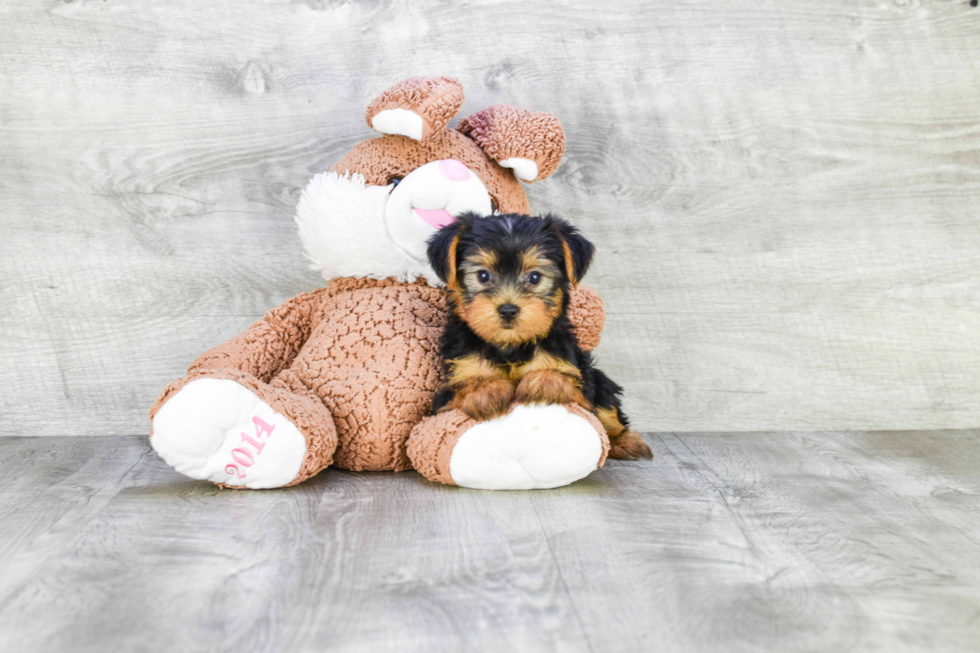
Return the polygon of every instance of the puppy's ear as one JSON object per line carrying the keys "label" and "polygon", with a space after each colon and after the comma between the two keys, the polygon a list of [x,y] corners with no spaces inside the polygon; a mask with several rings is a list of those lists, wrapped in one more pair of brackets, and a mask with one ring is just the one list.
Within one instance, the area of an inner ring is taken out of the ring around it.
{"label": "puppy's ear", "polygon": [[472,222],[472,214],[463,214],[453,222],[443,227],[429,238],[427,249],[427,255],[430,265],[440,279],[452,290],[456,287],[457,248],[461,234]]}
{"label": "puppy's ear", "polygon": [[594,245],[579,233],[578,229],[574,227],[566,221],[553,215],[546,215],[545,220],[549,227],[556,232],[562,243],[566,273],[573,288],[577,286],[586,273],[592,261],[595,249]]}

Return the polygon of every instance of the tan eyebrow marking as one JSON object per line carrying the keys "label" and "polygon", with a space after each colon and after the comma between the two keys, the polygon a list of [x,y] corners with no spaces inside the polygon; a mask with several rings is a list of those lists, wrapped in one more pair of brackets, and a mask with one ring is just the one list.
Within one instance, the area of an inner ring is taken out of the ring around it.
{"label": "tan eyebrow marking", "polygon": [[475,253],[467,257],[464,261],[464,265],[469,268],[473,268],[484,267],[490,269],[494,269],[498,261],[498,257],[497,252],[480,249]]}
{"label": "tan eyebrow marking", "polygon": [[522,255],[522,267],[524,274],[535,268],[543,268],[554,267],[554,263],[547,258],[539,247],[535,245],[526,250]]}

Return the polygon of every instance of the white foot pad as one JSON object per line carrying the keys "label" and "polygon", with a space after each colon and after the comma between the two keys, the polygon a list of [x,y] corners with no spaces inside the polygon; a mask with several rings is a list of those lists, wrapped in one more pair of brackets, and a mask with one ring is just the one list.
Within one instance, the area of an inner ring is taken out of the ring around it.
{"label": "white foot pad", "polygon": [[293,424],[246,388],[231,380],[206,378],[189,382],[159,410],[153,420],[152,446],[165,461],[179,472],[193,478],[253,489],[280,487],[295,479],[306,453],[306,440]]}
{"label": "white foot pad", "polygon": [[602,452],[600,436],[589,422],[561,406],[517,406],[508,415],[477,424],[462,435],[453,450],[450,461],[450,475],[459,486],[471,488],[501,490],[545,489],[563,486],[583,478],[596,469]]}

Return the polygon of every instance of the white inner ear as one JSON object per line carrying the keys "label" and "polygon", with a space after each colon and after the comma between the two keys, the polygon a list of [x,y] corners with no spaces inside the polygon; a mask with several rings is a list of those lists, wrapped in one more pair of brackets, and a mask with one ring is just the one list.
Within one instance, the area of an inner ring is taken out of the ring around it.
{"label": "white inner ear", "polygon": [[403,135],[418,141],[423,137],[423,122],[421,116],[407,109],[398,108],[382,111],[373,117],[371,123],[375,130],[385,134],[398,135]]}
{"label": "white inner ear", "polygon": [[532,181],[536,179],[538,175],[538,167],[535,161],[526,158],[516,157],[511,158],[499,161],[499,164],[503,167],[513,169],[514,174],[520,179],[527,181]]}

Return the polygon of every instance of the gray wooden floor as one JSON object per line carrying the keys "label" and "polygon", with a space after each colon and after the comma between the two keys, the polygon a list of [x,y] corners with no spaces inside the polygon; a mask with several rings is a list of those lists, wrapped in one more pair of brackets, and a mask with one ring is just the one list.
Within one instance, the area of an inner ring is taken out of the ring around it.
{"label": "gray wooden floor", "polygon": [[648,435],[657,458],[651,463],[612,462],[588,479],[556,491],[491,493],[432,485],[417,475],[330,472],[294,489],[259,492],[226,491],[176,475],[137,437],[1,438],[0,455],[0,651],[313,651],[724,651],[979,650],[980,639],[980,430],[947,432],[670,434]]}

